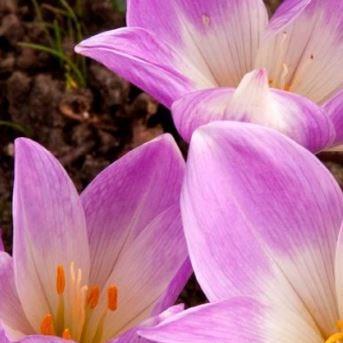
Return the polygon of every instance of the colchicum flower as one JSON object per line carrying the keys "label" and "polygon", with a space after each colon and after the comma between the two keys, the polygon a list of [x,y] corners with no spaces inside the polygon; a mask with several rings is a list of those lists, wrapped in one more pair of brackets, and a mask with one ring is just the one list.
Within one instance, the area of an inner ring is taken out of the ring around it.
{"label": "colchicum flower", "polygon": [[[105,32],[85,40],[76,47],[77,52],[95,59],[149,93],[166,106],[171,107],[172,103],[182,97],[174,112],[174,119],[179,132],[188,141],[196,128],[212,120],[238,120],[262,124],[279,130],[313,151],[336,145],[334,128],[320,106],[330,99],[342,86],[343,52],[343,2],[339,0],[285,0],[269,22],[267,10],[262,0],[176,0],[172,1],[150,0],[128,0],[127,27]],[[342,94],[337,101],[343,102]]]}
{"label": "colchicum flower", "polygon": [[179,194],[184,171],[184,161],[175,143],[169,135],[164,135],[130,152],[99,174],[80,196],[63,168],[51,154],[35,142],[25,139],[18,139],[15,144],[15,177],[13,207],[14,233],[13,257],[0,251],[0,308],[0,342],[58,342],[64,339],[84,343],[121,342],[142,342],[136,333],[141,322],[151,317],[150,323],[156,323],[159,313],[174,303],[190,274],[190,267],[183,235],[179,205]]}
{"label": "colchicum flower", "polygon": [[308,151],[290,139],[273,130],[258,125],[235,122],[215,122],[202,127],[194,133],[191,143],[187,170],[181,197],[181,212],[191,260],[199,282],[211,303],[185,311],[167,318],[154,327],[141,330],[140,334],[154,341],[166,343],[252,343],[269,343],[273,342],[290,343],[334,343],[343,341],[343,197],[341,189],[327,169]]}

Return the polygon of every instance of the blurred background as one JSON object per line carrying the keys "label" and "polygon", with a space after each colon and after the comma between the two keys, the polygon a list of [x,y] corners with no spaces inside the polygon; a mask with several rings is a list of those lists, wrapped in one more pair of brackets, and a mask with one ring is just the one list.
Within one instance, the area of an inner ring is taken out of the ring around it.
{"label": "blurred background", "polygon": [[[7,250],[11,252],[12,228],[11,203],[13,180],[13,142],[16,137],[22,136],[31,137],[42,144],[56,155],[68,171],[80,191],[84,188],[97,173],[123,154],[135,147],[165,132],[171,132],[185,153],[187,148],[176,132],[168,110],[159,105],[149,96],[95,62],[76,55],[73,51],[74,45],[86,37],[102,31],[125,26],[125,0],[0,0],[0,226],[3,230]],[[342,185],[342,155],[337,153],[326,153],[319,156],[333,172]],[[181,297],[189,305],[194,305],[202,301],[204,297],[192,279]],[[271,13],[275,10],[280,0],[265,1]]]}

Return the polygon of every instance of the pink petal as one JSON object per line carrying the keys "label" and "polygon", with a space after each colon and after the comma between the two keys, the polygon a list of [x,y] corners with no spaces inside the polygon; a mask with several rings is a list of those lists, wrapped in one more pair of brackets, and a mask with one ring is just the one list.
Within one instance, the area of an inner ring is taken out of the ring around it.
{"label": "pink petal", "polygon": [[[12,258],[7,254],[3,252],[0,252],[0,324],[2,323],[4,327],[8,328],[7,333],[11,335],[11,338],[16,339],[33,332],[33,330],[26,318],[19,300],[14,280],[13,263]],[[0,341],[2,343],[1,338]]]}
{"label": "pink petal", "polygon": [[343,89],[337,93],[337,94],[324,104],[324,112],[325,110],[327,115],[331,120],[335,129],[336,135],[335,139],[334,146],[338,148],[340,146],[341,150],[342,149],[343,141]]}
{"label": "pink petal", "polygon": [[261,45],[256,63],[256,67],[267,67],[272,87],[283,88],[307,97],[320,104],[331,97],[342,85],[341,72],[343,68],[343,2],[339,0],[302,0],[286,0],[272,19],[263,44]]}
{"label": "pink petal", "polygon": [[[85,40],[75,47],[76,52],[94,59],[103,64],[110,69],[149,93],[166,106],[170,106],[172,102],[183,94],[191,89],[192,81],[180,72],[179,68],[183,67],[185,69],[192,70],[192,66],[170,46],[164,42],[159,40],[154,34],[140,28],[125,28],[104,32]],[[197,71],[194,71],[196,78]]]}
{"label": "pink petal", "polygon": [[[260,42],[261,35],[267,24],[268,18],[266,9],[262,1],[256,0],[232,0],[228,1],[216,0],[177,0],[171,1],[149,0],[129,0],[127,19],[129,26],[138,26],[154,32],[162,40],[167,42],[183,55],[187,57],[192,63],[208,80],[214,86],[235,86],[244,74],[253,68],[254,59]],[[190,77],[187,70],[182,70],[184,74]]]}
{"label": "pink petal", "polygon": [[92,264],[91,275],[91,283],[103,286],[113,283],[117,285],[120,297],[118,310],[109,317],[108,337],[112,337],[127,330],[143,319],[149,317],[154,309],[162,303],[164,308],[171,305],[190,275],[190,270],[180,217],[179,200],[181,185],[184,174],[184,161],[175,143],[170,135],[164,135],[135,149],[111,165],[94,180],[81,196],[86,215],[89,232]]}
{"label": "pink petal", "polygon": [[335,135],[330,121],[319,106],[305,98],[292,93],[269,88],[267,75],[265,69],[259,69],[245,75],[237,89],[217,88],[190,93],[173,104],[173,115],[176,126],[184,138],[189,141],[194,130],[202,125],[215,120],[230,120],[250,122],[273,128],[290,137],[313,152],[317,152],[331,145]]}
{"label": "pink petal", "polygon": [[261,305],[252,299],[246,298],[232,298],[232,299],[220,302],[195,307],[168,318],[157,326],[150,328],[142,328],[139,334],[155,342],[170,343],[231,343],[235,342],[244,343],[259,343],[276,342],[291,343],[295,342],[312,343],[319,343],[324,342],[322,338],[299,314],[285,311],[280,313],[277,308],[269,308]]}
{"label": "pink petal", "polygon": [[324,333],[330,333],[338,316],[335,296],[334,275],[334,262],[336,243],[343,216],[343,205],[342,192],[330,173],[313,155],[291,140],[273,130],[252,124],[235,122],[215,122],[202,127],[194,133],[189,152],[188,165],[181,204],[183,221],[191,259],[197,277],[209,300],[225,299],[238,295],[250,296],[303,312],[309,322],[314,319]]}
{"label": "pink petal", "polygon": [[84,214],[77,191],[63,168],[53,156],[40,145],[28,139],[16,139],[15,146],[15,174],[13,208],[14,226],[14,244],[13,248],[15,279],[19,297],[27,317],[37,333],[41,322],[47,313],[56,313],[59,297],[56,290],[56,270],[59,265],[63,265],[68,274],[72,261],[82,272],[82,283],[87,283],[89,270],[89,247]]}

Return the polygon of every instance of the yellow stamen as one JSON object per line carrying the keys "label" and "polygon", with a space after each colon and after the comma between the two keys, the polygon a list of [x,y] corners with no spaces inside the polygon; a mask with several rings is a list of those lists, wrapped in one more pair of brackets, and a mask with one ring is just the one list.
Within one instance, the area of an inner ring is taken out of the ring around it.
{"label": "yellow stamen", "polygon": [[62,338],[68,340],[72,339],[72,337],[69,329],[67,328],[65,329],[64,330],[62,336]]}
{"label": "yellow stamen", "polygon": [[108,309],[112,311],[114,311],[117,309],[118,301],[118,291],[116,286],[112,285],[108,288],[107,292],[108,300]]}
{"label": "yellow stamen", "polygon": [[51,314],[47,314],[43,319],[40,326],[40,331],[42,335],[48,335],[52,336],[56,334],[55,333],[53,322],[53,318]]}
{"label": "yellow stamen", "polygon": [[91,287],[90,287],[87,298],[87,305],[88,305],[90,309],[94,309],[98,304],[100,295],[100,290],[99,286],[93,286]]}
{"label": "yellow stamen", "polygon": [[343,333],[336,333],[332,335],[324,342],[327,343],[335,343],[343,339]]}
{"label": "yellow stamen", "polygon": [[65,280],[65,275],[64,268],[62,265],[58,265],[57,267],[56,274],[56,289],[58,294],[61,295],[64,293],[66,281]]}

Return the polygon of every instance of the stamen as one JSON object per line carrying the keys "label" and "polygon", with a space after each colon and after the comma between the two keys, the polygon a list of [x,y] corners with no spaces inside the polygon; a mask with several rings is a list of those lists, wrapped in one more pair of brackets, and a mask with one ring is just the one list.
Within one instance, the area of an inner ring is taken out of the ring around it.
{"label": "stamen", "polygon": [[107,292],[108,300],[108,309],[112,311],[114,311],[117,309],[118,301],[118,290],[116,286],[112,285],[108,288]]}
{"label": "stamen", "polygon": [[336,333],[332,335],[324,342],[327,343],[335,343],[343,339],[343,333]]}
{"label": "stamen", "polygon": [[64,268],[62,265],[58,265],[57,267],[56,274],[56,286],[57,294],[61,295],[64,293],[66,281],[65,280],[65,275]]}
{"label": "stamen", "polygon": [[87,298],[87,305],[88,305],[90,309],[94,309],[98,304],[100,295],[100,290],[99,286],[93,286],[91,287],[90,287]]}
{"label": "stamen", "polygon": [[67,328],[65,329],[64,330],[62,336],[62,338],[68,340],[72,339],[72,337],[69,329]]}
{"label": "stamen", "polygon": [[55,333],[53,322],[53,318],[51,314],[47,314],[43,319],[40,326],[40,331],[42,335],[48,335],[52,336],[56,334]]}

